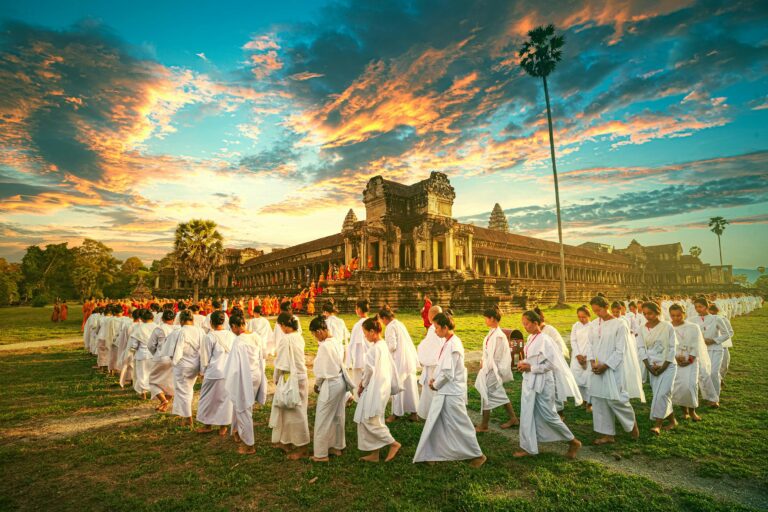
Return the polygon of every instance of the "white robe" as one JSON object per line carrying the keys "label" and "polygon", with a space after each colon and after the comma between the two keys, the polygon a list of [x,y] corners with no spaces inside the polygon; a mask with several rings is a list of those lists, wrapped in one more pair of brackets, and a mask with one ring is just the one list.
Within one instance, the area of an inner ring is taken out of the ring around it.
{"label": "white robe", "polygon": [[304,356],[305,343],[298,331],[282,336],[276,348],[275,370],[280,370],[286,373],[293,371],[298,378],[300,404],[292,409],[285,409],[277,407],[273,401],[269,422],[269,426],[272,430],[272,443],[291,444],[295,446],[303,446],[309,444],[310,440],[307,412],[308,402],[308,390],[307,371]]}
{"label": "white robe", "polygon": [[164,355],[163,349],[166,343],[175,343],[177,338],[179,329],[177,326],[161,323],[153,330],[148,343],[148,348],[153,355],[152,359],[153,363],[149,378],[151,398],[156,398],[161,392],[167,397],[172,397],[174,393],[173,382],[173,365],[169,356]]}
{"label": "white robe", "polygon": [[585,369],[578,363],[577,355],[587,356],[590,346],[590,323],[583,324],[577,321],[573,325],[570,336],[571,350],[571,356],[570,365],[571,371],[578,385],[582,398],[585,402],[589,402],[588,382],[591,369],[588,361]]}
{"label": "white robe", "polygon": [[174,380],[174,388],[175,392],[172,411],[174,415],[185,417],[191,417],[195,382],[200,371],[200,351],[205,333],[199,328],[192,325],[186,325],[181,328],[175,344],[164,347],[164,353],[172,357]]}
{"label": "white robe", "polygon": [[252,447],[255,443],[252,413],[254,403],[258,402],[263,405],[266,401],[267,383],[266,379],[265,364],[261,343],[256,334],[241,334],[234,339],[224,369],[224,387],[227,399],[233,404],[233,413],[231,433],[237,432],[244,444]]}
{"label": "white robe", "polygon": [[417,412],[422,419],[427,419],[430,408],[431,401],[434,395],[434,391],[428,387],[429,381],[434,375],[438,361],[440,351],[445,340],[437,336],[434,325],[430,325],[428,329],[425,337],[419,344],[417,348],[417,353],[422,369],[419,381],[422,387]]}
{"label": "white robe", "polygon": [[267,344],[272,334],[271,327],[268,320],[262,317],[248,319],[247,330],[257,336],[257,341],[261,342],[262,354],[266,358],[268,348]]}
{"label": "white robe", "polygon": [[225,369],[228,356],[233,342],[236,336],[230,330],[211,330],[205,337],[200,352],[201,370],[204,375],[197,411],[197,421],[207,425],[228,425],[232,423],[233,406],[227,395],[225,387]]}
{"label": "white robe", "polygon": [[520,424],[520,447],[529,454],[538,454],[538,442],[571,441],[574,437],[557,412],[556,402],[557,398],[557,382],[561,381],[566,386],[570,386],[571,392],[576,394],[577,405],[582,402],[576,382],[562,359],[562,355],[557,343],[544,332],[529,336],[525,349],[525,360],[531,367],[530,372],[524,372],[521,395]]}
{"label": "white robe", "polygon": [[483,348],[482,365],[476,377],[475,386],[481,397],[481,406],[483,411],[502,406],[510,402],[503,384],[513,379],[511,364],[511,354],[506,336],[500,328],[495,328],[488,333],[483,342]]}
{"label": "white robe", "polygon": [[346,384],[343,375],[343,348],[338,340],[332,336],[319,343],[317,354],[313,364],[313,368],[319,393],[317,398],[314,429],[314,456],[318,458],[327,457],[329,449],[343,450],[346,448],[345,429]]}
{"label": "white robe", "polygon": [[464,347],[458,336],[454,335],[444,342],[439,352],[434,374],[434,386],[437,390],[431,400],[429,412],[412,462],[461,460],[472,459],[482,456],[482,452],[477,441],[475,428],[467,413],[467,373],[464,364]]}
{"label": "white robe", "polygon": [[723,343],[727,341],[733,334],[728,329],[722,316],[708,314],[704,316],[697,316],[690,320],[699,326],[705,339],[712,339],[715,343],[707,346],[711,365],[710,377],[714,390],[714,394],[710,401],[719,403],[721,387],[721,382],[720,367],[722,363],[724,352]]}
{"label": "white robe", "polygon": [[350,377],[355,387],[353,395],[356,400],[360,398],[357,395],[357,388],[362,379],[363,369],[365,368],[366,354],[371,344],[366,339],[363,332],[362,325],[366,318],[362,316],[355,324],[352,329],[350,337],[350,342],[346,350],[344,363],[349,372]]}
{"label": "white robe", "polygon": [[338,341],[337,347],[340,351],[342,362],[344,359],[345,353],[351,334],[343,320],[337,316],[333,315],[329,315],[326,319],[326,323],[328,327],[331,337]]}
{"label": "white robe", "polygon": [[[279,346],[283,338],[286,336],[283,332],[280,326],[276,321],[273,333],[267,340],[267,354],[274,357],[279,349]],[[297,332],[300,336],[302,333],[301,325],[298,318],[294,314],[293,319],[297,322],[299,326]]]}
{"label": "white robe", "polygon": [[654,375],[649,372],[649,378],[653,393],[650,414],[652,420],[664,419],[672,413],[672,390],[677,370],[676,356],[677,352],[677,339],[674,327],[669,322],[661,321],[654,327],[650,329],[647,325],[640,329],[639,344],[641,361],[647,360],[651,367],[660,366],[669,361],[669,366],[659,375]]}
{"label": "white robe", "polygon": [[385,409],[391,395],[399,390],[399,378],[393,361],[385,341],[381,340],[371,344],[365,358],[365,365],[361,381],[364,388],[356,407],[354,419],[358,426],[358,448],[362,451],[373,451],[393,443],[394,439],[384,421]]}
{"label": "white robe", "polygon": [[385,338],[399,376],[401,380],[403,391],[392,397],[392,415],[401,416],[417,412],[419,398],[417,373],[420,368],[416,349],[410,336],[403,323],[394,318],[385,329]]}
{"label": "white robe", "polygon": [[136,392],[140,394],[150,391],[149,377],[152,367],[152,355],[149,351],[148,346],[148,342],[153,330],[157,326],[152,322],[145,323],[141,322],[132,330],[129,341],[129,351],[134,354],[134,372],[135,376],[133,384]]}
{"label": "white robe", "polygon": [[696,408],[700,405],[698,399],[700,372],[706,373],[708,379],[709,377],[708,370],[703,369],[710,367],[707,349],[700,329],[693,323],[685,321],[681,326],[674,326],[678,342],[678,355],[685,358],[694,357],[694,362],[686,366],[679,366],[675,378],[672,394],[672,403],[679,406]]}

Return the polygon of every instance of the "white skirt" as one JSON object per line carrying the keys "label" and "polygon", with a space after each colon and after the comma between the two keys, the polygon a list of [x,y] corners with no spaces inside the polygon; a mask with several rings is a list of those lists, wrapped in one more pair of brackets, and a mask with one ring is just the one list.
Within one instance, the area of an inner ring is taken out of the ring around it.
{"label": "white skirt", "polygon": [[342,378],[338,377],[324,380],[317,400],[314,429],[314,456],[320,458],[327,457],[329,448],[340,450],[346,449],[345,433],[346,385]]}
{"label": "white skirt", "polygon": [[194,393],[194,387],[198,374],[197,368],[175,366],[173,369],[174,379],[174,388],[175,394],[173,403],[172,414],[184,417],[192,417],[192,405]]}
{"label": "white skirt", "polygon": [[269,425],[272,429],[272,443],[291,444],[295,446],[303,446],[309,444],[310,438],[307,413],[308,403],[307,379],[299,379],[299,391],[301,402],[298,406],[292,409],[284,409],[275,406],[273,401],[269,422]]}
{"label": "white skirt", "polygon": [[436,394],[432,397],[430,410],[417,447],[413,462],[465,460],[477,458],[483,455],[476,438],[475,428],[467,413],[465,398],[461,396]]}
{"label": "white skirt", "polygon": [[418,382],[416,374],[410,374],[405,377],[403,384],[403,391],[392,397],[392,414],[396,416],[402,416],[417,412],[418,408],[419,395],[418,388]]}
{"label": "white skirt", "polygon": [[135,378],[133,385],[135,391],[139,394],[150,391],[149,381],[149,377],[152,366],[152,359],[145,359],[143,360],[134,360]]}
{"label": "white skirt", "polygon": [[149,381],[151,396],[153,400],[159,393],[164,393],[168,398],[174,395],[174,383],[173,366],[170,358],[164,358],[155,362],[149,376]]}
{"label": "white skirt", "polygon": [[225,379],[204,379],[201,388],[197,412],[197,421],[206,425],[230,425],[232,421],[234,407],[227,394],[225,386]]}
{"label": "white skirt", "polygon": [[678,367],[673,386],[672,395],[672,404],[678,406],[694,408],[699,406],[698,394],[699,384],[699,368],[698,361],[683,367]]}

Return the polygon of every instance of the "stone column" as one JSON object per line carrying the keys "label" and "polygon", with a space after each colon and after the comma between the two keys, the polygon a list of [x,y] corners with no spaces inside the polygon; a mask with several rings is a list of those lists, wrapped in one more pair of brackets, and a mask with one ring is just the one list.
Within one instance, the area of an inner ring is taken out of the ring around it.
{"label": "stone column", "polygon": [[456,269],[456,263],[453,230],[451,229],[446,233],[445,238],[445,255],[446,261],[444,265],[445,268],[452,270]]}
{"label": "stone column", "polygon": [[465,254],[465,257],[469,265],[471,270],[474,270],[473,244],[473,236],[471,233],[467,235],[467,242]]}

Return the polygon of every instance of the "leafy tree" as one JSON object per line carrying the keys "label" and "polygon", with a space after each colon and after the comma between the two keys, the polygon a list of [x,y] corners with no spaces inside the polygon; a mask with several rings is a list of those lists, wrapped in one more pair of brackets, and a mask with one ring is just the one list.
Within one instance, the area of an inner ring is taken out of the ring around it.
{"label": "leafy tree", "polygon": [[551,24],[545,27],[541,26],[528,32],[529,39],[525,41],[519,51],[520,65],[528,75],[542,79],[545,97],[549,134],[550,149],[554,181],[558,235],[560,247],[560,286],[558,303],[562,305],[566,302],[565,283],[565,264],[558,179],[555,154],[552,118],[547,78],[556,68],[557,63],[561,61],[563,48],[565,41],[563,35],[555,35],[555,26]]}
{"label": "leafy tree", "polygon": [[194,301],[198,301],[200,284],[206,280],[215,266],[220,262],[223,254],[223,238],[216,228],[216,223],[209,220],[194,219],[186,223],[180,223],[177,227],[175,234],[174,251],[174,256],[182,272],[193,282],[194,290]]}
{"label": "leafy tree", "polygon": [[768,275],[762,275],[755,281],[755,288],[757,288],[758,293],[764,297],[768,299]]}
{"label": "leafy tree", "polygon": [[43,250],[38,246],[30,246],[22,259],[21,269],[23,286],[23,297],[28,300],[37,295],[45,296],[49,299],[57,297],[66,298],[73,298],[75,294],[72,278],[72,270],[74,266],[74,250],[69,249],[66,243],[60,244],[49,244]]}
{"label": "leafy tree", "polygon": [[104,287],[115,281],[120,263],[112,254],[113,250],[102,243],[91,239],[84,239],[83,244],[75,250],[75,263],[72,273],[72,277],[78,292],[83,299],[93,296],[103,296]]}
{"label": "leafy tree", "polygon": [[4,258],[0,258],[0,305],[8,305],[20,301],[19,289],[19,285],[22,281],[21,264],[9,263]]}
{"label": "leafy tree", "polygon": [[709,223],[710,231],[716,234],[718,238],[719,255],[720,259],[720,265],[723,265],[722,251],[721,242],[721,235],[723,234],[727,224],[730,224],[727,220],[722,217],[718,216],[719,217],[711,217]]}
{"label": "leafy tree", "polygon": [[696,246],[692,246],[689,250],[690,255],[696,258],[697,258],[701,255],[702,251],[701,247]]}

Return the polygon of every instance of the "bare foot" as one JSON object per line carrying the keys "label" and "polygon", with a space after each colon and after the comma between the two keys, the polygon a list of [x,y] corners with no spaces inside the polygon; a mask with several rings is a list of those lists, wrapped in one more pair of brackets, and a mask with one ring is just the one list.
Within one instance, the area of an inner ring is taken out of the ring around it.
{"label": "bare foot", "polygon": [[237,443],[241,443],[242,441],[242,439],[240,437],[238,432],[236,430],[234,433],[233,431],[233,436],[232,436],[236,444]]}
{"label": "bare foot", "polygon": [[688,420],[692,417],[687,413],[685,413],[682,417],[683,420]]}
{"label": "bare foot", "polygon": [[420,420],[420,419],[416,413],[411,413],[411,414],[408,419],[412,422],[419,422]]}
{"label": "bare foot", "polygon": [[487,458],[484,454],[479,457],[471,460],[469,464],[471,468],[480,468],[487,460]]}
{"label": "bare foot", "polygon": [[287,445],[280,443],[275,443],[274,445],[273,443],[273,448],[279,449],[287,453],[288,452],[290,451],[290,447]]}
{"label": "bare foot", "polygon": [[508,429],[514,426],[519,426],[519,420],[515,418],[511,419],[505,423],[504,423],[499,426],[503,429]]}
{"label": "bare foot", "polygon": [[389,424],[394,422],[397,420],[397,416],[393,415],[391,415],[386,418],[385,422]]}
{"label": "bare foot", "polygon": [[343,450],[335,449],[331,448],[330,450],[329,448],[329,454],[335,456],[342,456],[343,454]]}
{"label": "bare foot", "polygon": [[226,426],[221,426],[218,432],[219,436],[224,437],[227,435],[228,429]]}
{"label": "bare foot", "polygon": [[315,457],[313,456],[309,459],[313,462],[329,462],[329,457]]}
{"label": "bare foot", "polygon": [[396,441],[390,445],[388,454],[387,455],[384,462],[388,462],[392,460],[396,455],[401,447],[401,444]]}
{"label": "bare foot", "polygon": [[664,426],[663,429],[666,431],[670,431],[674,429],[678,426],[678,423],[676,419],[674,418],[673,417],[669,424]]}
{"label": "bare foot", "polygon": [[591,404],[587,404],[586,407],[586,412],[588,413],[592,413],[592,406]]}
{"label": "bare foot", "polygon": [[713,408],[719,408],[720,406],[719,402],[709,402],[708,405]]}
{"label": "bare foot", "polygon": [[660,428],[658,427],[652,427],[650,430],[651,433],[658,436],[659,434],[660,436]]}
{"label": "bare foot", "polygon": [[214,430],[210,427],[206,426],[207,427],[203,427],[196,429],[196,432],[201,434],[208,433],[212,432]]}
{"label": "bare foot", "polygon": [[520,458],[533,456],[533,454],[531,454],[523,450],[519,450],[513,453],[513,455],[514,458]]}
{"label": "bare foot", "polygon": [[579,450],[581,450],[582,444],[579,440],[574,438],[573,440],[569,442],[569,448],[565,455],[569,459],[575,459]]}
{"label": "bare foot", "polygon": [[696,412],[692,412],[691,415],[691,417],[694,422],[698,422],[702,420],[702,419]]}
{"label": "bare foot", "polygon": [[612,436],[604,436],[595,440],[593,444],[598,446],[600,445],[611,444],[615,443],[615,438]]}
{"label": "bare foot", "polygon": [[479,425],[475,427],[475,431],[478,433],[482,433],[489,432],[489,427],[487,426]]}
{"label": "bare foot", "polygon": [[300,450],[288,454],[286,459],[293,460],[298,460],[303,458],[307,455],[305,451],[304,450]]}
{"label": "bare foot", "polygon": [[252,446],[242,445],[238,447],[238,453],[241,454],[254,454],[255,452],[255,447]]}
{"label": "bare foot", "polygon": [[377,463],[379,462],[379,455],[378,451],[363,457],[358,458],[361,461]]}
{"label": "bare foot", "polygon": [[631,434],[632,439],[636,440],[639,439],[640,435],[640,433],[637,422],[636,421],[633,427],[633,431],[632,429]]}

